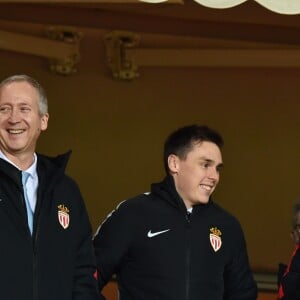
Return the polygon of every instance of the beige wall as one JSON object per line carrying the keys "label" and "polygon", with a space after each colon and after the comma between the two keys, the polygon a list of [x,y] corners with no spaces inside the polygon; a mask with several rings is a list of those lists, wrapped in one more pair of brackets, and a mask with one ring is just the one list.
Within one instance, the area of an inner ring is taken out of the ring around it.
{"label": "beige wall", "polygon": [[[204,123],[217,129],[223,134],[225,141],[223,156],[225,166],[220,184],[214,200],[238,217],[245,231],[251,264],[254,270],[276,270],[278,261],[287,261],[292,247],[289,237],[291,205],[299,197],[300,133],[299,69],[273,69],[229,68],[225,69],[185,68],[140,68],[141,77],[131,82],[114,81],[104,63],[103,30],[91,30],[80,28],[84,35],[81,45],[82,59],[76,74],[66,77],[53,74],[47,68],[47,59],[0,50],[0,78],[17,73],[26,73],[38,79],[47,90],[50,104],[50,118],[49,129],[41,138],[38,150],[51,156],[72,149],[73,153],[67,172],[78,181],[84,196],[94,230],[107,214],[122,200],[148,190],[151,182],[160,180],[164,175],[161,155],[163,142],[169,132],[182,125],[193,123]],[[16,30],[40,35],[44,27],[0,22],[2,30]]]}

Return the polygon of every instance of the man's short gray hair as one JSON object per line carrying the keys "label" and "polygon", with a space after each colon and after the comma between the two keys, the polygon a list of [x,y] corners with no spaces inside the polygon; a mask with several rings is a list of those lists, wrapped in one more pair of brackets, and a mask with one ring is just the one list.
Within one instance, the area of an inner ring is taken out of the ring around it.
{"label": "man's short gray hair", "polygon": [[36,89],[38,96],[39,102],[38,100],[39,112],[41,116],[42,116],[48,113],[48,103],[46,94],[44,89],[37,80],[27,75],[23,74],[19,75],[14,75],[7,78],[3,80],[0,84],[0,89],[4,86],[10,84],[14,82],[26,82]]}

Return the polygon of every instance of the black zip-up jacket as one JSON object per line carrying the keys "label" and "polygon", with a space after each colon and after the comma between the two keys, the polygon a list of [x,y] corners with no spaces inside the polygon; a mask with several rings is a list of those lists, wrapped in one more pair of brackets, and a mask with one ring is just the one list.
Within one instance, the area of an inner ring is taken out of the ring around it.
{"label": "black zip-up jacket", "polygon": [[41,155],[37,155],[37,170],[39,181],[37,196],[37,202],[34,216],[33,235],[31,236],[28,226],[21,176],[21,172],[17,168],[0,158],[0,237],[1,241],[0,250],[0,298],[4,300],[94,300],[99,298],[93,274],[96,269],[94,255],[91,240],[91,228],[82,197],[76,183],[63,173],[70,153],[51,159]]}
{"label": "black zip-up jacket", "polygon": [[100,291],[115,273],[118,283],[120,300],[257,300],[257,288],[249,266],[246,246],[243,233],[238,221],[232,216],[210,200],[208,204],[194,206],[192,212],[189,216],[182,200],[175,190],[173,178],[168,176],[162,183],[152,185],[151,193],[141,195],[121,203],[107,218],[100,226],[94,238],[99,276]]}

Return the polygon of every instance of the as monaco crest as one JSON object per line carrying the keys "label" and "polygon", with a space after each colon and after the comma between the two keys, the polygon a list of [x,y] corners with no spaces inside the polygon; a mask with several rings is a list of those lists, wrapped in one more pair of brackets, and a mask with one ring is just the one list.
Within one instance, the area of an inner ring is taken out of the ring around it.
{"label": "as monaco crest", "polygon": [[222,242],[221,237],[222,233],[221,232],[217,227],[212,227],[214,228],[210,228],[210,241],[211,245],[215,252],[216,252],[221,248]]}
{"label": "as monaco crest", "polygon": [[70,219],[69,213],[69,209],[62,204],[61,204],[59,205],[58,206],[58,219],[61,226],[65,229],[67,229],[69,225]]}

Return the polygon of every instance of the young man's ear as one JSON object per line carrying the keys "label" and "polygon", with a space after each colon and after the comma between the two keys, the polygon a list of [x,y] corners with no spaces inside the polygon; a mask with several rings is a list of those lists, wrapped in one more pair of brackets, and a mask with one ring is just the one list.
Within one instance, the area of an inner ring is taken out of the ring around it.
{"label": "young man's ear", "polygon": [[174,174],[178,173],[179,169],[179,157],[174,154],[170,154],[168,158],[168,166],[171,173]]}

